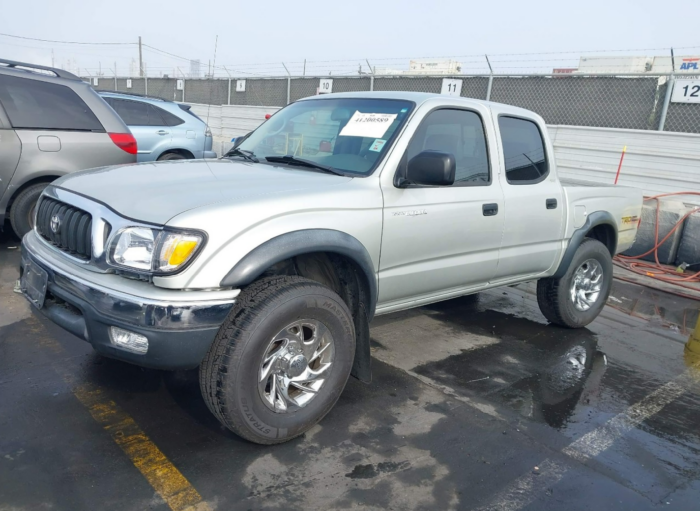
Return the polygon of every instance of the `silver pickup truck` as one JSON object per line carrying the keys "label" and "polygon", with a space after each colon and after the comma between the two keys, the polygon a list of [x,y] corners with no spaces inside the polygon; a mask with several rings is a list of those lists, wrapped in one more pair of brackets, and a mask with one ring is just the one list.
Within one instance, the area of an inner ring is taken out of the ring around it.
{"label": "silver pickup truck", "polygon": [[643,200],[640,191],[629,188],[560,183],[544,119],[525,109],[470,99],[418,93],[376,92],[322,95],[301,100],[281,110],[220,159],[137,164],[79,172],[57,180],[45,190],[36,207],[36,228],[23,238],[20,288],[42,314],[92,345],[101,354],[142,366],[166,369],[199,368],[202,394],[211,411],[225,426],[246,439],[263,444],[282,443],[307,431],[333,407],[351,374],[364,381],[371,379],[369,325],[373,317],[506,285],[537,280],[538,302],[545,317],[554,325],[579,329],[592,321],[602,309],[612,286],[612,256],[633,245]]}

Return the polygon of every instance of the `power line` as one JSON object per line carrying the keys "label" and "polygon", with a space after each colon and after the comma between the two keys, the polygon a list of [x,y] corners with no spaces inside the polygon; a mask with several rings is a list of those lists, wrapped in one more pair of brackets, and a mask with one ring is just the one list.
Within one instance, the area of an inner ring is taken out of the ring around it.
{"label": "power line", "polygon": [[35,38],[20,36],[4,33],[0,33],[0,36],[2,36],[20,39],[51,43],[67,44],[86,45],[133,45],[137,43],[119,42],[87,42],[65,41],[52,40]]}

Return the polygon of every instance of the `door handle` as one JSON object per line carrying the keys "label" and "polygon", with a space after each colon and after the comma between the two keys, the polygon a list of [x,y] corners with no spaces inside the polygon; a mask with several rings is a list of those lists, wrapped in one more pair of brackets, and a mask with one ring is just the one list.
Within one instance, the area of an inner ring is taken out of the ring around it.
{"label": "door handle", "polygon": [[160,130],[156,132],[159,135],[167,135],[168,133],[168,131],[164,130]]}
{"label": "door handle", "polygon": [[495,216],[498,212],[498,204],[496,203],[491,203],[489,204],[483,204],[482,207],[482,211],[484,216]]}
{"label": "door handle", "polygon": [[546,199],[546,208],[549,209],[556,209],[557,207],[557,199],[553,198],[549,198],[551,199]]}

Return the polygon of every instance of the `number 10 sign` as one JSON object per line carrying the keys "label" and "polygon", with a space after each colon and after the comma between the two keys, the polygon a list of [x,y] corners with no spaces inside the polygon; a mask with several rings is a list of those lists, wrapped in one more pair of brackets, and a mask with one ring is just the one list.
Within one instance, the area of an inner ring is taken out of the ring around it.
{"label": "number 10 sign", "polygon": [[671,101],[675,103],[700,103],[700,80],[682,79],[678,79],[675,83],[672,95]]}

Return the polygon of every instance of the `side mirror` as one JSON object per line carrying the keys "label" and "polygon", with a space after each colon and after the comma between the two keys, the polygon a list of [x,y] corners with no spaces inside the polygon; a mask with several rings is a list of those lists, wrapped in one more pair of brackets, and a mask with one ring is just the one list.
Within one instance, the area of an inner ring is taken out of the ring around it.
{"label": "side mirror", "polygon": [[249,137],[252,133],[253,132],[250,132],[245,135],[240,137],[238,137],[236,138],[233,145],[231,149],[235,149],[236,148]]}
{"label": "side mirror", "polygon": [[426,150],[418,154],[409,161],[407,166],[406,179],[409,183],[421,185],[436,186],[448,186],[453,184],[455,180],[456,164],[455,158],[453,154],[439,151]]}

